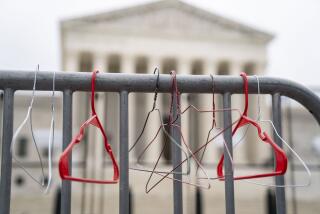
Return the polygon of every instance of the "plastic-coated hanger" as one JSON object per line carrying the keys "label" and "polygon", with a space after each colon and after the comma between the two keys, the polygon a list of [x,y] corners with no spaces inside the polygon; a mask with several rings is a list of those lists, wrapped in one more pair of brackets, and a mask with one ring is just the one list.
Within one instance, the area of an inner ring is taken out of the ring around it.
{"label": "plastic-coated hanger", "polygon": [[[177,143],[175,139],[166,131],[165,126],[169,126],[172,125],[168,123],[166,124],[163,122],[162,117],[160,110],[156,107],[157,100],[159,87],[159,83],[160,73],[158,68],[156,67],[154,71],[154,74],[158,73],[157,74],[156,87],[154,92],[153,107],[148,113],[146,118],[142,129],[138,137],[133,144],[129,149],[129,154],[135,147],[140,141],[147,126],[150,115],[154,112],[156,112],[159,117],[160,121],[161,124],[156,133],[156,134],[150,142],[146,145],[138,156],[137,161],[137,166],[140,166],[138,167],[129,167],[129,169],[143,172],[147,172],[166,173],[166,171],[160,171],[152,169],[147,169],[140,164],[143,156],[150,147],[155,141],[161,130],[165,136],[168,137],[169,140],[180,148],[185,157],[188,157],[188,154],[181,145]],[[187,168],[186,172],[174,172],[171,174],[176,174],[189,175],[190,173],[190,162],[188,159],[187,164]],[[170,146],[166,141],[161,150],[161,152],[157,161],[158,162],[164,152],[165,146]]]}
{"label": "plastic-coated hanger", "polygon": [[[13,135],[11,143],[11,149],[10,149],[12,156],[13,159],[20,168],[35,182],[42,188],[46,187],[44,182],[45,178],[43,163],[39,150],[34,134],[32,123],[32,111],[35,95],[36,86],[37,78],[37,73],[39,70],[39,65],[38,65],[34,73],[34,79],[32,93],[32,97],[25,118],[18,127]],[[42,180],[40,181],[34,176],[25,168],[20,160],[16,157],[14,152],[15,150],[16,140],[20,133],[22,129],[27,123],[29,121],[30,130],[32,137],[33,142],[37,153],[41,168],[42,176]]]}
{"label": "plastic-coated hanger", "polygon": [[[285,174],[285,173],[287,169],[287,157],[285,153],[272,139],[266,132],[262,132],[262,130],[259,124],[247,116],[248,110],[248,81],[247,76],[243,71],[240,75],[242,76],[244,83],[245,105],[244,111],[240,119],[236,125],[232,132],[232,135],[234,135],[240,127],[250,124],[256,127],[259,138],[264,142],[269,144],[272,148],[274,150],[276,165],[274,170],[273,172],[250,175],[240,176],[234,177],[234,180],[249,179],[257,178],[274,176],[281,175]],[[222,155],[217,167],[217,173],[220,180],[224,180],[223,165],[224,159],[224,155]]]}
{"label": "plastic-coated hanger", "polygon": [[[92,74],[91,83],[91,109],[92,113],[90,118],[82,124],[78,133],[72,140],[65,150],[63,152],[60,158],[59,163],[59,169],[60,175],[62,179],[80,182],[90,183],[103,184],[114,184],[118,183],[119,177],[119,168],[116,160],[113,154],[112,149],[108,141],[107,136],[96,113],[95,108],[94,102],[95,88],[95,82],[98,71],[94,71]],[[85,129],[90,125],[96,126],[101,132],[103,137],[105,148],[113,164],[113,180],[98,180],[94,179],[86,178],[73,177],[69,172],[69,156],[71,153],[72,149],[76,144],[80,143],[84,136]]]}
{"label": "plastic-coated hanger", "polygon": [[[277,187],[283,187],[281,188],[290,187],[305,187],[310,186],[311,182],[311,174],[310,170],[305,162],[295,150],[280,136],[272,121],[272,120],[261,119],[262,117],[261,109],[260,96],[260,84],[259,77],[256,75],[253,76],[257,79],[258,96],[257,99],[258,116],[257,114],[257,122],[260,123],[262,122],[269,123],[273,129],[276,135],[282,142],[293,154],[299,161],[302,165],[304,168],[306,172],[308,177],[308,181],[306,183],[298,184],[275,185],[273,184],[266,184],[258,182],[257,182],[242,180],[248,183],[250,183],[262,186]],[[234,149],[238,144],[240,144],[244,136],[243,136],[240,141],[233,145]]]}

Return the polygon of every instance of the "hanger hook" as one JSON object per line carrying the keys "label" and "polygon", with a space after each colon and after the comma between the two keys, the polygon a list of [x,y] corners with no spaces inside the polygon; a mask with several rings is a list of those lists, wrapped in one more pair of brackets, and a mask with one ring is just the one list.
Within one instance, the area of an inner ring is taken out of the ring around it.
{"label": "hanger hook", "polygon": [[34,79],[32,91],[32,98],[30,104],[30,108],[33,104],[35,95],[36,87],[37,77],[37,73],[38,73],[40,69],[39,67],[40,67],[38,63],[35,71],[34,74]]}
{"label": "hanger hook", "polygon": [[212,74],[210,74],[212,85],[212,92],[214,95],[215,91],[215,85],[214,78]]}
{"label": "hanger hook", "polygon": [[[169,123],[174,123],[174,121],[176,121],[180,114],[180,104],[179,98],[180,94],[178,88],[176,76],[176,73],[173,69],[170,73],[172,81],[171,90],[171,101],[169,113]],[[173,108],[174,96],[174,92],[176,96],[177,109],[179,112],[177,115],[175,119],[173,119]]]}
{"label": "hanger hook", "polygon": [[153,74],[156,74],[157,73],[156,87],[156,91],[158,91],[159,87],[160,72],[158,67],[155,67]]}
{"label": "hanger hook", "polygon": [[248,101],[249,103],[248,96],[248,81],[247,74],[245,72],[241,72],[240,76],[243,78],[243,92],[245,96],[245,107],[243,113],[244,116],[247,116],[248,110]]}
{"label": "hanger hook", "polygon": [[260,81],[258,76],[256,75],[253,76],[256,78],[257,82],[257,94],[258,92],[257,96],[258,95],[257,99],[258,111],[257,121],[259,121],[260,123],[261,117],[261,110],[260,95]]}
{"label": "hanger hook", "polygon": [[51,101],[51,119],[49,136],[48,147],[48,178],[47,185],[44,192],[46,195],[50,190],[51,184],[53,179],[52,176],[53,161],[52,158],[54,148],[55,130],[55,87],[55,83],[56,73],[54,70],[53,72],[52,86]]}
{"label": "hanger hook", "polygon": [[212,111],[213,109],[212,113],[213,115],[212,128],[216,126],[216,122],[215,111],[215,83],[214,78],[212,74],[210,74],[211,79],[212,83],[212,109],[213,107]]}
{"label": "hanger hook", "polygon": [[96,114],[95,107],[95,84],[97,73],[100,73],[98,72],[100,71],[96,70],[92,73],[91,84],[91,107],[92,115],[95,115]]}
{"label": "hanger hook", "polygon": [[53,74],[52,87],[51,101],[51,105],[52,111],[53,113],[55,109],[54,110],[55,100],[55,85],[56,73],[54,70]]}
{"label": "hanger hook", "polygon": [[153,74],[156,74],[157,72],[156,87],[154,91],[154,97],[152,111],[155,109],[156,105],[157,98],[159,89],[160,75],[159,68],[157,67],[155,67]]}
{"label": "hanger hook", "polygon": [[175,92],[177,96],[179,96],[179,92],[177,82],[177,78],[176,71],[172,70],[171,72],[170,70],[170,74],[172,77],[172,93]]}

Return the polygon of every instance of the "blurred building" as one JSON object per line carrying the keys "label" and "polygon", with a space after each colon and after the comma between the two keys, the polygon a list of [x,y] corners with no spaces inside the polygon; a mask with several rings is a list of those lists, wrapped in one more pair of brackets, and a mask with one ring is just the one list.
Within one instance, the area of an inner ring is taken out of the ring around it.
{"label": "blurred building", "polygon": [[[267,48],[273,36],[267,33],[177,0],[165,0],[102,13],[61,21],[61,38],[62,70],[69,71],[89,72],[97,68],[100,72],[117,73],[152,73],[155,67],[159,67],[162,74],[167,74],[174,69],[178,74],[209,75],[239,75],[242,70],[249,75],[263,75],[267,64]],[[99,179],[107,179],[113,176],[108,155],[103,150],[103,143],[97,130],[90,128],[86,139],[73,154],[74,167],[73,174],[78,176],[93,177]],[[116,213],[118,209],[118,185],[86,185],[73,182],[72,203],[72,212],[85,214],[102,213]],[[149,174],[130,170],[130,180],[133,208],[136,213],[163,213],[167,210],[172,210],[172,180],[166,180],[151,193],[145,194],[145,185]],[[105,127],[114,152],[118,157],[119,135],[119,96],[115,93],[97,93],[95,98],[97,111]],[[182,120],[184,137],[192,150],[204,144],[212,121],[211,115],[190,111],[182,115]],[[148,111],[152,108],[152,94],[130,94],[129,107],[129,141],[131,146],[139,134]],[[263,145],[256,142],[254,132],[248,132],[245,139],[246,143],[237,150],[236,163],[264,164],[270,160],[271,151],[266,153]],[[241,213],[256,213],[256,210],[264,210],[265,197],[265,189],[252,185],[250,194],[246,194],[248,186],[236,186],[236,193]],[[205,207],[204,211],[222,213],[224,209],[224,184],[213,181],[213,188],[208,191],[199,191],[203,196],[201,200]],[[73,133],[77,132],[79,127],[91,114],[89,93],[74,93],[73,108]],[[160,125],[160,119],[154,114],[148,123],[146,131],[138,145],[130,154],[131,167],[136,167],[135,162],[146,144],[153,138]],[[38,195],[25,195],[26,190],[30,191],[35,187],[20,170],[13,173],[14,182],[18,188],[13,188],[13,194],[20,197],[20,201],[27,202],[40,196]],[[215,165],[220,157],[223,146],[222,139],[220,138],[209,146],[203,161],[212,165],[207,170],[210,177],[215,175]],[[153,145],[142,157],[144,169],[151,169],[163,146],[165,135],[161,132]],[[212,94],[198,95],[189,94],[181,96],[182,109],[191,104],[206,109],[211,109]],[[24,160],[38,161],[32,157],[37,157],[30,139],[22,133],[16,153]],[[195,188],[184,184],[184,213],[195,214],[197,192]],[[44,95],[38,99],[37,112],[46,115],[40,120],[35,120],[35,127],[49,127],[50,114],[45,114],[50,107],[50,99]],[[159,96],[157,106],[161,111],[161,120],[168,121],[169,94]],[[170,147],[166,146],[159,169],[166,171],[170,171],[171,155]],[[20,121],[28,104],[28,98],[18,98],[15,121]],[[45,157],[48,129],[36,129],[41,146],[41,152]],[[232,99],[234,107],[243,109],[242,96],[235,95]],[[54,191],[48,196],[53,202],[55,190],[59,187],[59,173],[55,169]],[[61,123],[59,119],[56,126],[58,131],[56,145],[61,145]],[[57,102],[56,113],[61,116],[61,103]],[[48,206],[38,206],[38,210],[52,209],[53,205]],[[251,106],[255,106],[256,100],[255,96],[250,96]],[[218,126],[222,125],[222,115],[217,114]],[[221,97],[216,96],[217,106],[221,108]],[[257,108],[250,108],[250,115],[256,115]],[[32,168],[33,172],[40,174],[38,169]],[[55,159],[58,160],[59,152],[55,152]],[[249,169],[243,173],[253,173]],[[152,182],[160,178],[155,176]],[[238,114],[233,113],[235,119]]]}
{"label": "blurred building", "polygon": [[[150,3],[133,7],[66,20],[61,23],[61,37],[63,70],[70,71],[91,71],[96,68],[102,72],[119,73],[152,73],[155,67],[159,67],[162,74],[167,74],[174,69],[179,74],[192,74],[239,75],[242,70],[250,74],[263,74],[267,61],[267,46],[272,39],[272,35],[182,2],[169,0]],[[135,210],[140,214],[142,205],[145,213],[155,212],[155,199],[159,197],[158,206],[166,206],[168,196],[167,191],[171,191],[170,182],[163,184],[163,191],[157,192],[152,196],[144,194],[147,173],[141,173],[131,172],[132,186],[132,194],[135,199]],[[117,94],[105,93],[98,96],[96,100],[99,104],[99,115],[105,118],[105,126],[111,139],[113,150],[116,151],[119,144],[119,99]],[[183,131],[187,140],[192,148],[196,148],[203,143],[210,127],[211,120],[210,116],[188,111],[182,118],[183,125]],[[141,129],[148,111],[152,105],[152,95],[139,94],[131,94],[130,99],[130,145],[136,139]],[[108,159],[107,155],[102,153],[102,146],[92,146],[97,140],[97,132],[92,132],[87,139],[92,143],[87,148],[86,159],[88,166],[94,167],[94,172],[100,172],[103,162]],[[255,162],[267,159],[269,155],[262,151],[254,144],[249,142],[246,146],[239,148],[240,160]],[[152,139],[160,125],[159,119],[156,114],[149,122],[146,133],[130,157],[131,163],[135,161],[148,140]],[[88,103],[89,97],[83,94],[75,94],[75,127],[79,127],[90,111]],[[191,95],[182,97],[182,106],[186,107],[188,103],[211,109],[211,95]],[[154,163],[162,147],[162,142],[165,137],[161,135],[154,146],[147,151],[142,160],[148,163]],[[222,148],[220,141],[220,146],[211,146],[205,157],[205,162],[217,161]],[[169,103],[169,95],[162,95],[158,101],[158,106],[161,110],[164,122],[168,119],[167,111]],[[185,197],[190,203],[186,204],[186,210],[193,213],[195,191],[186,186]],[[163,168],[170,169],[170,147],[166,147],[166,151],[161,159]],[[102,212],[98,205],[99,189],[90,191],[97,193],[86,197],[96,197],[96,213]],[[223,188],[221,188],[221,194],[215,197],[223,198]],[[239,96],[234,102],[241,104]],[[101,174],[93,173],[90,175],[101,176]],[[87,188],[98,188],[92,186]]]}
{"label": "blurred building", "polygon": [[[61,24],[61,41],[63,70],[85,72],[97,69],[102,72],[117,73],[147,73],[152,74],[154,68],[159,67],[162,74],[167,74],[174,69],[179,74],[192,74],[239,75],[242,70],[250,74],[263,74],[267,61],[267,47],[273,36],[267,33],[201,9],[180,1],[167,0],[140,5],[118,10],[65,20]],[[168,181],[164,182],[158,190],[148,196],[143,192],[148,173],[130,171],[131,187],[136,213],[141,213],[142,208],[144,213],[164,213],[162,209],[154,209],[154,206],[171,209],[172,204],[168,203],[172,196],[172,182]],[[114,93],[100,93],[96,98],[99,115],[103,118],[113,149],[117,153],[119,142],[119,96]],[[103,179],[111,176],[111,171],[102,175],[101,170],[104,163],[108,163],[108,156],[102,154],[103,145],[97,131],[89,131],[85,151],[82,155],[87,164],[86,170],[88,175]],[[206,141],[204,139],[209,131],[212,119],[208,115],[191,112],[184,114],[182,118],[183,130],[186,140],[192,148],[196,148]],[[131,146],[139,134],[146,116],[152,105],[152,95],[140,94],[130,94],[129,123]],[[256,142],[249,142],[239,149],[239,161],[262,162],[269,158],[270,154],[263,151]],[[78,92],[74,97],[74,111],[75,127],[79,127],[90,113],[89,98],[88,94]],[[155,134],[160,125],[160,119],[155,115],[150,120],[143,138],[130,156],[132,166],[145,145]],[[84,212],[102,213],[104,208],[99,205],[101,189],[99,186],[88,185],[86,199],[95,198],[95,201],[85,200]],[[150,169],[160,152],[163,145],[164,135],[160,134],[153,146],[144,154],[143,159],[146,169]],[[182,106],[186,107],[189,103],[200,107],[211,108],[211,95],[187,95],[182,97]],[[185,204],[186,213],[194,213],[195,205],[195,189],[185,186],[184,197],[189,203]],[[203,162],[217,162],[218,158],[221,153],[222,143],[210,146]],[[169,95],[161,95],[157,104],[161,110],[163,122],[168,120]],[[171,157],[170,152],[170,147],[166,146],[161,162],[162,169],[169,170]],[[223,201],[223,184],[215,192],[207,193],[207,200],[216,199]],[[235,97],[234,102],[237,107],[242,108],[241,96]],[[106,200],[112,200],[119,197],[105,193]],[[255,139],[249,133],[246,139]],[[213,169],[209,171],[211,175],[215,174]],[[222,116],[217,114],[218,120]],[[84,173],[79,171],[80,175]]]}

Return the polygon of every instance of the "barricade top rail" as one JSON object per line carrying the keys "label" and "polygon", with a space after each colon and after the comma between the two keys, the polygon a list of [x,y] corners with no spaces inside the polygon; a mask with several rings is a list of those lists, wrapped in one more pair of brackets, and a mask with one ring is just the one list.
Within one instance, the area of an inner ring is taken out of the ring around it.
{"label": "barricade top rail", "polygon": [[[273,94],[278,93],[281,95],[286,96],[295,100],[301,104],[312,113],[320,125],[320,98],[308,88],[296,82],[280,78],[266,77],[259,77],[260,89],[260,94]],[[127,91],[128,92],[143,92],[150,93],[154,92],[156,80],[157,78],[152,74],[107,73],[99,73],[96,80],[96,91],[115,92]],[[72,91],[91,91],[91,72],[56,72],[56,91],[63,91],[68,89]],[[33,71],[16,71],[0,70],[0,89],[9,88],[15,90],[32,90],[34,76],[32,75]],[[181,93],[212,93],[212,81],[209,75],[177,75],[178,88]],[[241,76],[226,76],[221,75],[214,76],[215,92],[222,94],[226,93],[235,94],[242,94],[243,90],[243,82]],[[37,90],[52,90],[51,86],[53,73],[49,71],[42,71],[37,73]],[[159,92],[170,92],[171,82],[171,78],[169,74],[160,74]],[[249,93],[253,94],[257,94],[257,79],[254,76],[248,77],[249,87]]]}
{"label": "barricade top rail", "polygon": [[[99,92],[116,92],[120,93],[119,106],[119,119],[120,123],[119,132],[119,161],[120,165],[119,204],[119,214],[129,214],[130,197],[129,199],[129,161],[128,148],[129,125],[128,121],[129,115],[129,93],[154,93],[156,84],[157,76],[153,74],[105,73],[101,72],[97,75],[95,89]],[[34,71],[0,70],[0,90],[4,90],[3,99],[3,126],[1,165],[0,196],[0,214],[10,214],[11,189],[12,159],[10,149],[13,131],[14,92],[18,90],[32,90],[34,79]],[[300,84],[290,80],[268,77],[259,77],[260,93],[272,95],[272,118],[280,136],[281,136],[281,96],[286,96],[298,102],[308,110],[320,124],[320,98],[308,88]],[[68,146],[72,138],[72,114],[73,92],[91,90],[91,72],[56,72],[55,79],[55,91],[63,91],[63,150]],[[227,76],[219,75],[214,77],[215,93],[222,94],[223,108],[231,108],[231,94],[243,94],[243,79],[239,76]],[[208,75],[177,75],[177,85],[181,93],[212,93],[212,78]],[[231,160],[227,158],[224,162],[226,176],[225,183],[225,194],[226,214],[235,214],[234,183]],[[181,179],[181,169],[177,169],[174,175],[173,188],[173,214],[183,214],[183,204],[182,183],[176,182]],[[69,181],[63,180],[61,187],[61,214],[71,214],[71,185]],[[47,71],[37,72],[37,80],[36,91],[52,91],[52,84],[53,72]],[[232,122],[231,112],[225,111],[223,115],[223,122],[225,130],[224,135],[228,149],[232,156],[232,136],[231,129],[227,128]],[[276,208],[278,214],[286,214],[286,208],[285,189],[276,187]],[[158,92],[166,93],[171,92],[172,78],[169,74],[161,74],[159,78],[159,85]],[[257,95],[258,89],[257,77],[252,76],[248,78],[249,93]],[[181,162],[181,150],[172,145],[172,163],[174,167]],[[181,144],[181,137],[173,128],[172,136],[177,143]],[[285,181],[283,176],[275,176],[276,185],[284,185]],[[173,103],[173,115],[177,114],[178,97]],[[275,138],[277,145],[282,147],[281,139]],[[181,121],[177,120],[177,125],[181,126]],[[224,148],[224,155],[227,156],[227,150]],[[70,165],[72,159],[70,155],[69,159]]]}

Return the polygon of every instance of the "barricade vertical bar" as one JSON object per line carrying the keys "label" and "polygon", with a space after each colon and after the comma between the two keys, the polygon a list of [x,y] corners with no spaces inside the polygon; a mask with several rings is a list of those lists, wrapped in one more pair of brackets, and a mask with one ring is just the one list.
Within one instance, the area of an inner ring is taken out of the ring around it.
{"label": "barricade vertical bar", "polygon": [[129,168],[128,145],[128,92],[126,91],[121,91],[120,94],[120,186],[119,184],[120,192],[119,213],[122,214],[129,214],[129,174],[128,172]]}
{"label": "barricade vertical bar", "polygon": [[[277,94],[272,95],[272,106],[273,122],[277,131],[280,136],[282,136],[281,114],[281,97],[279,93],[275,93]],[[276,206],[277,214],[286,214],[286,208],[285,193],[285,189],[283,188],[276,188]],[[284,176],[277,176],[276,175],[275,180],[276,185],[284,185]],[[281,141],[277,136],[275,132],[274,134],[274,138],[277,145],[282,148],[283,146]]]}
{"label": "barricade vertical bar", "polygon": [[[182,190],[182,183],[178,181],[183,179],[181,174],[182,170],[181,166],[174,170],[175,174],[173,176],[175,180],[173,181],[174,205],[173,203],[174,210],[173,214],[182,214],[183,212],[183,206],[182,195],[183,197]],[[181,159],[181,150],[176,144],[172,143],[171,145],[172,151],[172,163],[173,167],[174,167],[180,164],[182,160]],[[178,144],[181,144],[181,137],[179,131],[178,129],[177,131],[177,127],[172,126],[171,128],[171,132],[172,136]],[[178,98],[176,94],[174,94],[173,101],[173,118],[177,118],[176,117],[178,113],[178,105],[177,101],[181,102],[180,101],[180,95]],[[180,116],[179,116],[175,123],[177,124],[175,125],[181,126],[181,120]]]}
{"label": "barricade vertical bar", "polygon": [[[0,153],[2,150],[2,143],[3,127],[3,91],[0,91],[0,137],[1,135],[0,140]],[[1,155],[0,157],[0,167],[1,165]],[[1,178],[1,169],[0,171],[0,180]]]}
{"label": "barricade vertical bar", "polygon": [[12,165],[12,158],[10,150],[12,137],[13,133],[13,116],[14,94],[14,90],[8,88],[4,90],[4,99],[3,122],[3,130],[2,143],[2,152],[1,171],[0,194],[0,214],[9,214],[10,212],[11,185]]}
{"label": "barricade vertical bar", "polygon": [[[72,91],[70,90],[65,90],[63,93],[63,150],[68,146],[71,140],[72,136]],[[66,180],[62,180],[61,199],[61,214],[70,214],[71,212],[71,182]],[[69,163],[70,169],[70,175],[72,172],[72,156],[70,155]]]}
{"label": "barricade vertical bar", "polygon": [[[225,196],[226,210],[226,214],[233,214],[235,213],[234,192],[234,184],[233,175],[232,164],[226,149],[224,149],[224,155],[225,159],[224,163],[225,173]],[[224,132],[224,138],[226,142],[231,155],[233,154],[232,139],[232,130],[233,129],[229,128]],[[223,94],[223,106],[226,110],[231,108],[231,94],[228,92]],[[223,117],[224,124],[224,128],[230,127],[232,120],[231,112],[229,111],[225,111]]]}

